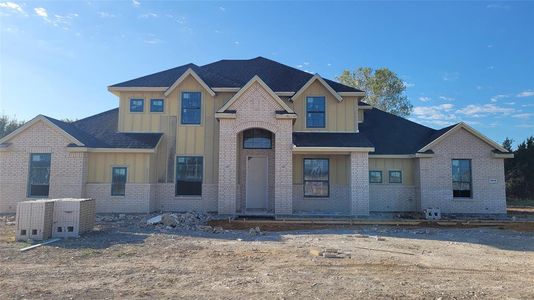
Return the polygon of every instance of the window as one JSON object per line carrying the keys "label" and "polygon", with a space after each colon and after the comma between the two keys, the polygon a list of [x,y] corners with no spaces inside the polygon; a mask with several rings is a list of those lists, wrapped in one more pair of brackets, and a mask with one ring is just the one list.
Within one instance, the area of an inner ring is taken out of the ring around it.
{"label": "window", "polygon": [[304,197],[329,197],[329,159],[304,159]]}
{"label": "window", "polygon": [[181,124],[200,124],[201,116],[201,92],[182,92],[181,111]]}
{"label": "window", "polygon": [[127,179],[127,168],[125,167],[113,167],[112,170],[112,184],[111,195],[114,196],[124,196],[125,194],[125,186]]}
{"label": "window", "polygon": [[272,134],[270,131],[258,128],[255,128],[244,131],[243,136],[243,148],[248,149],[272,149]]}
{"label": "window", "polygon": [[452,159],[452,173],[453,193],[453,197],[463,197],[468,198],[472,197],[472,191],[471,160],[467,159]]}
{"label": "window", "polygon": [[178,156],[176,162],[176,187],[175,195],[178,196],[189,195],[193,195],[200,196],[202,193],[203,165],[203,157],[192,157]]}
{"label": "window", "polygon": [[144,110],[144,99],[130,99],[130,112],[143,112]]}
{"label": "window", "polygon": [[372,183],[382,183],[382,171],[369,171],[369,182]]}
{"label": "window", "polygon": [[400,171],[389,171],[389,183],[402,183],[402,172]]}
{"label": "window", "polygon": [[29,172],[28,193],[28,197],[48,197],[49,193],[50,170],[51,162],[51,153],[40,153],[38,154],[30,154],[30,168]]}
{"label": "window", "polygon": [[151,99],[150,108],[150,112],[164,112],[164,100],[162,99]]}
{"label": "window", "polygon": [[325,128],[325,97],[306,97],[306,128]]}

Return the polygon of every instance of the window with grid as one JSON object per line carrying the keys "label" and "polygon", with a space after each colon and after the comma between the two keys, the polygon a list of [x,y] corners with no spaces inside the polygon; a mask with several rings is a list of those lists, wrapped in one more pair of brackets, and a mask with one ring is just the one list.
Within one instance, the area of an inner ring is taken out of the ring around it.
{"label": "window with grid", "polygon": [[124,196],[125,194],[125,185],[127,181],[127,168],[125,167],[113,167],[112,170],[112,178],[111,195],[114,196]]}
{"label": "window with grid", "polygon": [[382,183],[382,171],[369,171],[369,182],[372,183]]}
{"label": "window with grid", "polygon": [[28,197],[48,197],[49,193],[50,170],[51,162],[51,153],[32,153],[30,156],[30,164],[28,186]]}
{"label": "window with grid", "polygon": [[183,92],[181,102],[181,124],[201,124],[201,92]]}
{"label": "window with grid", "polygon": [[329,159],[304,159],[304,197],[329,197]]}
{"label": "window with grid", "polygon": [[178,156],[176,160],[176,173],[175,196],[182,196],[193,195],[200,196],[202,193],[203,165],[203,157],[183,156]]}
{"label": "window with grid", "polygon": [[164,112],[164,100],[162,99],[151,99],[150,107],[150,111],[153,112]]}
{"label": "window with grid", "polygon": [[143,112],[144,110],[144,99],[130,99],[130,112]]}
{"label": "window with grid", "polygon": [[468,198],[472,197],[472,181],[471,164],[471,160],[467,159],[452,159],[452,175],[453,193],[453,197],[462,198]]}
{"label": "window with grid", "polygon": [[325,97],[306,97],[306,128],[325,128]]}

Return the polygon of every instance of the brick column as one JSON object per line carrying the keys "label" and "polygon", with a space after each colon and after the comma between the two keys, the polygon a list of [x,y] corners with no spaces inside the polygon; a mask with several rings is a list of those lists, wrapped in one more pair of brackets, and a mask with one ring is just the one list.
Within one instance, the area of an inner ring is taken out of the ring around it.
{"label": "brick column", "polygon": [[218,214],[236,214],[236,199],[237,193],[236,189],[237,179],[237,135],[232,128],[235,120],[227,119],[221,119],[220,122],[219,142],[220,140],[219,151],[219,170],[218,193]]}
{"label": "brick column", "polygon": [[369,215],[369,190],[368,167],[368,152],[351,152],[350,157],[350,188],[351,210],[351,215]]}
{"label": "brick column", "polygon": [[293,213],[292,205],[292,172],[292,148],[293,144],[292,139],[292,120],[278,120],[280,126],[280,130],[275,135],[275,215],[288,215]]}

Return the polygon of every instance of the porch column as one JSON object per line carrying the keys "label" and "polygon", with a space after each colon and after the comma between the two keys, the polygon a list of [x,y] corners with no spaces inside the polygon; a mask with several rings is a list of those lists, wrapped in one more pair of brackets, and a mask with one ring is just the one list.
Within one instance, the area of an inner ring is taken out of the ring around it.
{"label": "porch column", "polygon": [[368,167],[368,152],[351,152],[350,157],[350,188],[351,210],[351,215],[369,215],[369,190]]}
{"label": "porch column", "polygon": [[292,159],[292,149],[293,145],[292,136],[292,120],[279,120],[280,130],[275,133],[275,212],[276,215],[289,215],[293,213],[292,204],[292,194],[293,182],[292,178],[293,174],[292,167],[293,166]]}
{"label": "porch column", "polygon": [[236,189],[237,185],[237,136],[233,129],[234,120],[230,119],[220,119],[219,144],[219,170],[218,193],[218,214],[236,214],[236,197],[237,193]]}

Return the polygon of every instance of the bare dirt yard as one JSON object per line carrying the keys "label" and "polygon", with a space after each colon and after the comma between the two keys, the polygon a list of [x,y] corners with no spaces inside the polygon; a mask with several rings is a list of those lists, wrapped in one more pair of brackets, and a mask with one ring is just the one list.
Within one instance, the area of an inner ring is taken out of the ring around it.
{"label": "bare dirt yard", "polygon": [[[193,230],[146,225],[147,216],[127,216],[119,218],[99,216],[95,231],[77,239],[64,240],[22,253],[18,250],[28,244],[14,242],[14,227],[11,216],[0,219],[0,299],[111,299],[115,298],[188,299],[303,299],[401,299],[405,298],[446,299],[534,299],[534,232],[494,228],[458,228],[365,226],[325,227],[294,231],[254,231],[203,227]],[[311,255],[309,249],[331,249],[350,254],[343,258],[328,258]]]}

